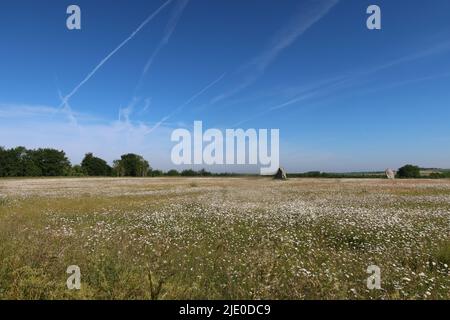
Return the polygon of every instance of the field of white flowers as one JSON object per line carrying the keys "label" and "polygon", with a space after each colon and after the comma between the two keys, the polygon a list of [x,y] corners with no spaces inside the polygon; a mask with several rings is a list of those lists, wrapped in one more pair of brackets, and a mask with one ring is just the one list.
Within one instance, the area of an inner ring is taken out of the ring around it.
{"label": "field of white flowers", "polygon": [[[88,178],[62,179],[0,179],[0,299],[450,299],[450,180],[412,180],[394,181],[371,179],[293,179],[283,182],[265,178],[156,178],[140,179]],[[66,269],[71,265],[79,266],[81,273],[81,290],[68,290],[66,283],[68,276]],[[377,265],[381,272],[381,289],[370,290],[367,286],[367,267]]]}

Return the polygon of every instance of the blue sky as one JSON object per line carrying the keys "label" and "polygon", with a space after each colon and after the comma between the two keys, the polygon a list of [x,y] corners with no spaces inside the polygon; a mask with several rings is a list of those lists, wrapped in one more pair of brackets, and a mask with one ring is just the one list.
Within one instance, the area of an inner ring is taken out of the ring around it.
{"label": "blue sky", "polygon": [[[155,168],[168,169],[174,167],[170,160],[170,133],[176,128],[193,126],[193,120],[202,120],[206,128],[280,128],[281,163],[289,171],[323,170],[332,171],[380,170],[412,163],[428,167],[450,167],[450,31],[450,2],[446,0],[423,1],[308,0],[282,1],[256,0],[234,1],[214,0],[132,1],[128,0],[26,1],[2,1],[0,8],[0,146],[52,147],[64,149],[75,164],[89,151],[110,161],[127,152],[141,153]],[[66,25],[66,7],[71,4],[79,4],[82,14],[82,30],[67,30]],[[366,8],[372,4],[380,5],[382,13],[382,31],[366,29]],[[213,168],[217,171],[247,171],[252,169],[229,167]],[[131,34],[147,19],[146,23],[130,38]]]}

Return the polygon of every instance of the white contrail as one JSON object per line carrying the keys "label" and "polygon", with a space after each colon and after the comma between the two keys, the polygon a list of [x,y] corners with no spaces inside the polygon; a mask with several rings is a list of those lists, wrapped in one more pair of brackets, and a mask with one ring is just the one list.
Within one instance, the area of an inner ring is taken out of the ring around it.
{"label": "white contrail", "polygon": [[180,0],[177,5],[174,9],[169,21],[166,26],[163,37],[160,41],[156,48],[148,59],[143,69],[139,79],[135,87],[133,95],[135,96],[141,87],[144,81],[146,75],[156,57],[159,53],[168,43],[170,38],[174,31],[183,12],[189,1],[190,0]]}
{"label": "white contrail", "polygon": [[139,31],[145,26],[169,4],[173,1],[172,0],[168,0],[139,25],[139,27],[128,37],[117,47],[102,60],[100,62],[71,92],[66,96],[65,96],[61,105],[59,106],[62,107],[80,88],[80,87],[84,85],[97,71],[100,68],[118,51],[133,38],[134,38]]}
{"label": "white contrail", "polygon": [[219,77],[215,80],[210,83],[200,91],[194,95],[185,102],[178,107],[169,114],[161,119],[160,121],[156,123],[154,127],[150,130],[150,132],[155,130],[164,122],[170,118],[175,114],[180,111],[186,106],[196,99],[198,97],[204,93],[209,89],[216,84],[225,77],[226,73],[224,73]]}
{"label": "white contrail", "polygon": [[163,48],[169,42],[170,38],[174,31],[183,12],[189,1],[190,0],[179,0],[171,15],[171,16],[167,24],[162,38],[156,48],[152,53],[145,65],[138,81],[133,92],[134,100],[136,97],[137,93],[141,87],[144,81],[144,79],[155,58]]}
{"label": "white contrail", "polygon": [[[326,81],[316,87],[312,87],[306,91],[301,93],[288,101],[271,107],[257,114],[250,118],[241,121],[233,125],[235,127],[276,110],[284,108],[305,100],[309,100],[313,98],[321,98],[324,94],[329,94],[338,89],[340,91],[353,87],[362,82],[363,78],[387,69],[406,63],[411,62],[431,56],[441,54],[450,50],[450,41],[446,41],[425,50],[419,51],[412,54],[389,61],[381,65],[375,66],[368,69],[356,72],[352,75],[334,78],[330,81]],[[440,74],[417,78],[387,84],[384,88],[389,88],[406,85],[406,84],[430,80],[438,78],[442,78],[450,76],[450,73],[442,73]],[[384,89],[382,88],[372,88],[371,90],[359,91],[359,94],[364,94],[378,91]]]}
{"label": "white contrail", "polygon": [[163,37],[155,50],[148,60],[143,70],[143,75],[145,75],[152,64],[155,58],[161,49],[168,44],[170,38],[174,31],[183,12],[189,1],[190,0],[180,0],[175,8],[169,21],[167,25],[164,33],[164,37]]}
{"label": "white contrail", "polygon": [[64,103],[63,96],[60,90],[58,88],[58,94],[60,99],[63,103],[64,108],[63,109],[64,113],[65,112],[69,119],[70,123],[79,129],[78,122],[67,100]]}
{"label": "white contrail", "polygon": [[263,72],[276,58],[282,52],[289,47],[300,37],[320,20],[327,15],[330,10],[339,3],[339,0],[317,0],[308,2],[309,5],[300,7],[299,11],[289,23],[284,26],[272,40],[267,50],[266,50],[252,61],[251,64],[255,65],[260,72]]}
{"label": "white contrail", "polygon": [[331,9],[339,3],[339,0],[317,0],[315,1],[309,1],[302,3],[298,12],[291,20],[281,28],[270,42],[265,50],[248,62],[239,68],[236,74],[241,76],[242,80],[233,88],[213,98],[210,102],[213,104],[235,95],[253,84],[257,79],[263,75],[265,71],[276,59],[283,51],[287,49],[299,38],[319,21],[326,16]]}

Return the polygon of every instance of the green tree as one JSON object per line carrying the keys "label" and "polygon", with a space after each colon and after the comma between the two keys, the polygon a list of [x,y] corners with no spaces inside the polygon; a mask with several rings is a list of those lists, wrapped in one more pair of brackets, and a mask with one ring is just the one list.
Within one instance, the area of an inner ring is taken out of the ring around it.
{"label": "green tree", "polygon": [[40,169],[42,176],[60,176],[67,175],[70,171],[71,166],[69,161],[66,156],[64,151],[59,151],[54,149],[48,148],[41,148],[36,150],[30,151],[30,156],[35,165]]}
{"label": "green tree", "polygon": [[8,149],[7,151],[4,147],[0,147],[0,177],[7,177],[9,172],[8,166],[10,161],[9,158]]}
{"label": "green tree", "polygon": [[110,176],[111,174],[112,168],[108,165],[106,161],[100,158],[96,157],[94,157],[92,153],[87,153],[81,163],[81,167],[85,174],[89,175],[90,176]]}
{"label": "green tree", "polygon": [[19,147],[8,149],[0,148],[0,176],[5,177],[32,176],[38,176],[42,174],[38,166],[36,165],[31,156],[31,152],[24,147]]}
{"label": "green tree", "polygon": [[114,171],[115,175],[119,176],[123,176],[142,177],[146,176],[150,170],[150,165],[142,156],[130,153],[129,154],[122,155],[120,160],[114,161]]}
{"label": "green tree", "polygon": [[420,168],[417,166],[411,165],[409,164],[402,167],[398,170],[397,175],[400,178],[420,178]]}
{"label": "green tree", "polygon": [[21,160],[22,170],[23,176],[33,177],[42,176],[42,171],[41,169],[34,160],[33,158],[33,154],[31,150],[25,150],[25,151],[21,156]]}
{"label": "green tree", "polygon": [[177,170],[173,169],[171,171],[170,169],[167,173],[167,176],[179,176],[180,174]]}
{"label": "green tree", "polygon": [[121,177],[125,175],[124,168],[122,164],[121,160],[114,160],[113,163],[112,174],[115,176]]}
{"label": "green tree", "polygon": [[181,173],[182,176],[197,176],[198,174],[197,172],[191,169],[185,169],[187,170],[183,170]]}
{"label": "green tree", "polygon": [[10,177],[23,176],[22,164],[21,163],[22,147],[18,147],[13,149],[4,149],[2,152],[2,158],[0,162],[2,169],[2,176],[6,177]]}
{"label": "green tree", "polygon": [[81,166],[82,165],[75,165],[71,168],[70,172],[70,176],[81,177],[86,175],[86,173]]}
{"label": "green tree", "polygon": [[0,147],[0,177],[4,177],[5,176],[5,172],[4,168],[5,162],[6,152],[4,148],[5,147]]}
{"label": "green tree", "polygon": [[159,177],[164,175],[163,171],[159,170],[151,170],[150,172],[150,176],[155,177]]}
{"label": "green tree", "polygon": [[212,173],[208,171],[204,170],[206,169],[201,169],[197,174],[201,176],[205,176],[204,177],[208,176],[212,176]]}

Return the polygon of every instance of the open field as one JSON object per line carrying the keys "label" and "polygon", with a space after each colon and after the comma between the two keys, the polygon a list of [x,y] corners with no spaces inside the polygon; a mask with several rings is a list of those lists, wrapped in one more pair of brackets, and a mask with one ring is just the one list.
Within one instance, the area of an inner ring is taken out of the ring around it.
{"label": "open field", "polygon": [[[74,179],[22,179],[0,180],[0,299],[313,299],[450,299],[450,180],[393,181],[370,179],[292,179],[282,182],[266,178],[152,178],[146,179],[78,178]],[[369,290],[366,285],[368,265],[378,265],[381,270],[381,290]],[[66,268],[70,265],[78,265],[81,270],[81,290],[68,290]]]}

